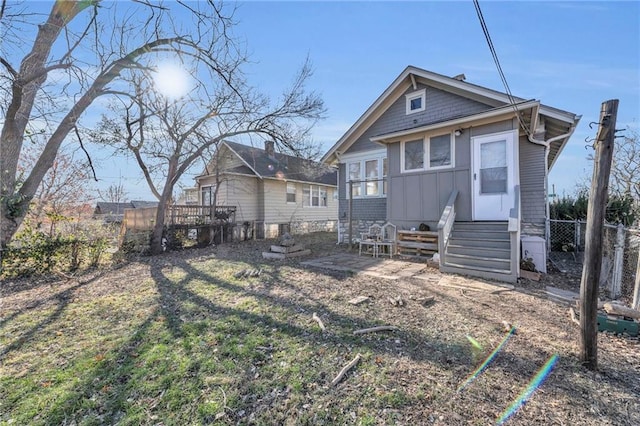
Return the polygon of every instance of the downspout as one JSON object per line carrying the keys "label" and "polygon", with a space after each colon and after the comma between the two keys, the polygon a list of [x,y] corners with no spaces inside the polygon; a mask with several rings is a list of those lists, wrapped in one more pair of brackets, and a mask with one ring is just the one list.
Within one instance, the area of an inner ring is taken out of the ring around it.
{"label": "downspout", "polygon": [[342,240],[341,241],[341,236],[340,215],[340,196],[339,198],[340,189],[339,191],[340,185],[340,180],[339,165],[336,172],[337,184],[337,188],[336,188],[338,195],[338,200],[337,229],[338,233],[337,238],[337,243],[335,244],[340,244]]}
{"label": "downspout", "polygon": [[338,202],[338,206],[337,229],[338,227],[337,244],[341,244],[342,240],[341,230],[340,205],[340,185],[341,187],[340,180],[340,173],[339,173],[341,161],[340,155],[337,150],[333,153],[338,163],[336,175],[337,180]]}

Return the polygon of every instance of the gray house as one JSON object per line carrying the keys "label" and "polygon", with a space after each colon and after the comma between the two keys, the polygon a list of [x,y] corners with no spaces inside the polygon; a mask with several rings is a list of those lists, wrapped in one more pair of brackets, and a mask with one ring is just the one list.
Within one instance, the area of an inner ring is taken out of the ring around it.
{"label": "gray house", "polygon": [[548,222],[547,181],[548,173],[575,129],[580,117],[568,112],[544,105],[539,100],[510,97],[504,93],[466,82],[464,74],[451,78],[409,65],[323,157],[324,164],[338,166],[339,210],[339,239],[343,242],[355,237],[373,223],[393,222],[401,230],[424,229],[426,224],[437,239],[435,247],[439,253],[441,270],[515,282],[519,274],[520,240],[523,235],[545,237]]}

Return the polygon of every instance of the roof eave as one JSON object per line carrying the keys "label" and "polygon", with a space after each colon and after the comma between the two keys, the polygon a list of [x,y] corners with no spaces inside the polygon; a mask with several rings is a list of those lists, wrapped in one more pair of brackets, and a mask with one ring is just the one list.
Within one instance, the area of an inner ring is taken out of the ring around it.
{"label": "roof eave", "polygon": [[500,117],[510,118],[516,115],[516,111],[524,111],[528,109],[538,107],[539,101],[535,100],[531,100],[517,104],[501,107],[475,114],[432,124],[373,137],[369,139],[374,142],[385,143],[390,143],[395,141],[399,138],[417,133],[421,133],[448,127],[452,127],[464,125],[478,125],[478,123],[488,119],[494,120]]}
{"label": "roof eave", "polygon": [[[479,86],[429,71],[410,65],[405,68],[402,72],[391,84],[362,115],[332,147],[327,152],[322,158],[321,162],[331,165],[339,162],[340,147],[344,151],[349,148],[350,144],[343,147],[358,130],[382,104],[386,101],[388,96],[396,90],[405,79],[412,77],[416,77],[424,79],[452,88],[481,97],[485,99],[507,104],[512,103],[508,95],[497,91]],[[407,81],[407,87],[409,87],[414,83],[411,81]],[[514,98],[519,102],[524,100],[520,98]]]}
{"label": "roof eave", "polygon": [[560,155],[567,144],[569,140],[575,131],[580,120],[582,116],[580,115],[574,115],[574,119],[571,125],[570,131],[562,141],[555,155],[551,161],[548,166],[548,170],[550,171]]}
{"label": "roof eave", "polygon": [[263,179],[263,176],[262,176],[256,171],[254,167],[253,167],[240,155],[225,141],[223,141],[223,145],[225,146],[245,164],[249,169],[253,171],[253,172],[258,178]]}
{"label": "roof eave", "polygon": [[330,165],[332,165],[339,161],[337,151],[345,143],[374,112],[377,108],[381,106],[390,94],[397,89],[400,85],[411,73],[416,68],[409,66],[402,71],[402,72],[373,103],[335,144],[327,152],[322,158],[320,162]]}

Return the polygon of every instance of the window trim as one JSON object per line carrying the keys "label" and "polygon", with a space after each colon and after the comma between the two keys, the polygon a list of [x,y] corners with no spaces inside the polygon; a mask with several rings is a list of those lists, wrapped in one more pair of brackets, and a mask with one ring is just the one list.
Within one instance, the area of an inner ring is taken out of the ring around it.
{"label": "window trim", "polygon": [[[434,171],[455,168],[455,136],[453,131],[448,132],[433,134],[419,138],[413,137],[409,137],[400,142],[400,169],[401,173],[406,174],[429,171]],[[431,139],[437,137],[443,136],[448,134],[450,137],[450,143],[451,161],[449,165],[431,167],[430,162],[431,158],[430,147]],[[405,144],[409,142],[413,142],[422,139],[423,143],[423,167],[414,169],[405,169]]]}
{"label": "window trim", "polygon": [[[420,112],[425,111],[426,107],[426,88],[419,90],[406,94],[405,97],[406,115],[408,115]],[[421,99],[421,108],[411,109],[411,101],[419,98]]]}

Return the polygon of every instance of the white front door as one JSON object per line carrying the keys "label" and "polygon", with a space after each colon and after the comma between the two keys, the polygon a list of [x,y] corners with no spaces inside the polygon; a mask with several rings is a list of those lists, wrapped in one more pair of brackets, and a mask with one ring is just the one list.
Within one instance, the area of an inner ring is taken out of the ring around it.
{"label": "white front door", "polygon": [[473,199],[473,220],[508,220],[510,211],[514,206],[515,195],[514,188],[518,184],[517,151],[517,131],[511,131],[500,133],[473,137],[471,141],[473,152],[473,173],[472,177]]}

